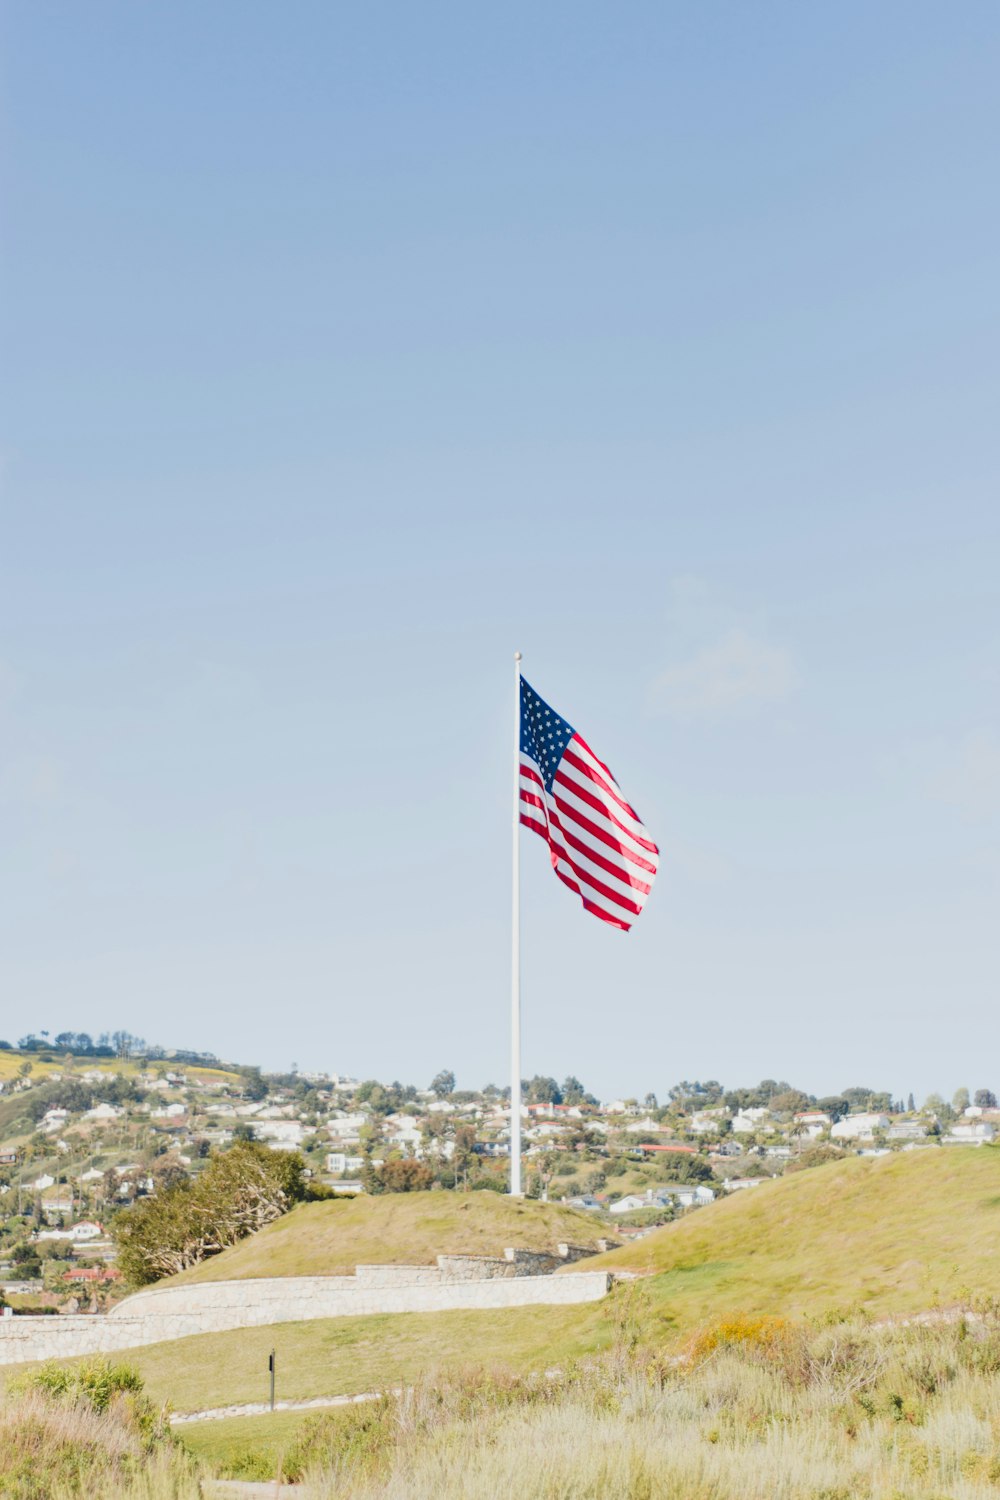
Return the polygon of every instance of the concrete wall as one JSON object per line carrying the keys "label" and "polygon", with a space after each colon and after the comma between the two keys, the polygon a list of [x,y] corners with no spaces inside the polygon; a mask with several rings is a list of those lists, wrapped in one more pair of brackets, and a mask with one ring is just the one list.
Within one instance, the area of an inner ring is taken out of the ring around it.
{"label": "concrete wall", "polygon": [[107,1316],[0,1317],[0,1365],[94,1353],[106,1353],[197,1334],[293,1321],[389,1313],[432,1312],[462,1309],[493,1310],[519,1306],[569,1304],[600,1300],[609,1288],[607,1272],[585,1272],[570,1276],[537,1275],[455,1279],[438,1267],[359,1267],[357,1276],[268,1278],[153,1288],[126,1299]]}

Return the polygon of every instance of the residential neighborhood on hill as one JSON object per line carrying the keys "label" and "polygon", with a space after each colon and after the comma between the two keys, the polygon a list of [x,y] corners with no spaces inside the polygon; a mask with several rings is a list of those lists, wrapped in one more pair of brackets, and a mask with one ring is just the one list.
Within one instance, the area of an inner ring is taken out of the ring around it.
{"label": "residential neighborhood on hill", "polygon": [[[315,1071],[270,1075],[194,1052],[165,1053],[121,1032],[96,1044],[78,1034],[22,1038],[18,1046],[0,1043],[0,1288],[13,1307],[71,1311],[103,1311],[125,1288],[116,1264],[115,1219],[127,1208],[194,1179],[235,1141],[256,1141],[276,1152],[297,1153],[314,1196],[409,1191],[507,1191],[510,1125],[509,1092],[493,1086],[458,1090],[453,1072],[442,1070],[426,1088]],[[599,1102],[576,1078],[535,1077],[524,1082],[523,1137],[527,1195],[584,1209],[632,1237],[776,1175],[802,1170],[844,1154],[874,1155],[994,1141],[1000,1114],[992,1089],[959,1090],[949,1102],[934,1094],[921,1104],[860,1087],[820,1100],[775,1079],[751,1088],[726,1089],[716,1081],[675,1084],[661,1100],[653,1093]]]}

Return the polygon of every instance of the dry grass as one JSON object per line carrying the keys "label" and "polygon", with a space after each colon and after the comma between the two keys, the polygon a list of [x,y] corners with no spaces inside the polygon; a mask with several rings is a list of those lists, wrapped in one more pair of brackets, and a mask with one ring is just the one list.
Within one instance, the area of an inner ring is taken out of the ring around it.
{"label": "dry grass", "polygon": [[153,1470],[168,1475],[172,1469],[178,1479],[192,1472],[191,1465],[163,1442],[164,1451],[157,1456],[160,1441],[152,1443],[135,1421],[132,1403],[125,1399],[115,1400],[105,1411],[97,1411],[87,1400],[59,1401],[38,1391],[7,1397],[0,1406],[0,1494],[11,1500],[48,1500],[52,1495],[100,1496],[119,1483],[129,1483],[152,1463]]}
{"label": "dry grass", "polygon": [[323,1418],[315,1418],[312,1435],[300,1432],[290,1472],[302,1474],[316,1500],[490,1500],[513,1493],[527,1500],[988,1500],[996,1500],[1000,1476],[1000,1332],[978,1328],[869,1329],[860,1325],[821,1330],[748,1321],[700,1344],[712,1352],[698,1362],[676,1365],[622,1351],[601,1366],[569,1372],[558,1382],[470,1375],[453,1384],[426,1383],[404,1400],[326,1419],[330,1439],[324,1453]]}
{"label": "dry grass", "polygon": [[554,1252],[559,1241],[590,1245],[612,1232],[594,1223],[593,1216],[559,1205],[513,1199],[490,1192],[426,1192],[373,1196],[301,1205],[278,1221],[224,1253],[161,1283],[165,1285],[266,1276],[349,1274],[359,1264],[432,1263],[439,1253],[498,1255],[508,1246]]}

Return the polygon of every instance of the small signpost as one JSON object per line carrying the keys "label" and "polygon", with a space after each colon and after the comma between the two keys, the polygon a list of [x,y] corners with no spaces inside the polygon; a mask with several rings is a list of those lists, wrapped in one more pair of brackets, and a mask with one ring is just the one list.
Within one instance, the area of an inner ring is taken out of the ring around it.
{"label": "small signpost", "polygon": [[270,1351],[269,1362],[270,1388],[270,1408],[273,1413],[275,1406],[275,1377],[276,1357],[275,1350]]}

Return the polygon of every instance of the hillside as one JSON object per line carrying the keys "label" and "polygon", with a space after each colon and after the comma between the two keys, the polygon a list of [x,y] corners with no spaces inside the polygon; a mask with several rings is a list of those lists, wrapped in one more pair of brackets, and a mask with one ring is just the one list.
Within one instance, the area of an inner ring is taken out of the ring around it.
{"label": "hillside", "polygon": [[1000,1265],[995,1251],[1000,1237],[1000,1149],[948,1147],[873,1158],[853,1158],[774,1180],[702,1208],[634,1243],[588,1262],[588,1268],[631,1269],[654,1274],[650,1289],[667,1329],[681,1330],[732,1312],[775,1313],[797,1317],[860,1309],[876,1316],[925,1310],[986,1294],[1000,1297]]}
{"label": "hillside", "polygon": [[586,1246],[614,1234],[585,1213],[558,1205],[525,1200],[516,1201],[494,1193],[417,1192],[352,1198],[300,1205],[284,1217],[229,1250],[160,1284],[276,1276],[339,1274],[352,1272],[357,1264],[432,1263],[438,1253],[498,1255],[508,1246],[553,1252],[560,1241]]}

